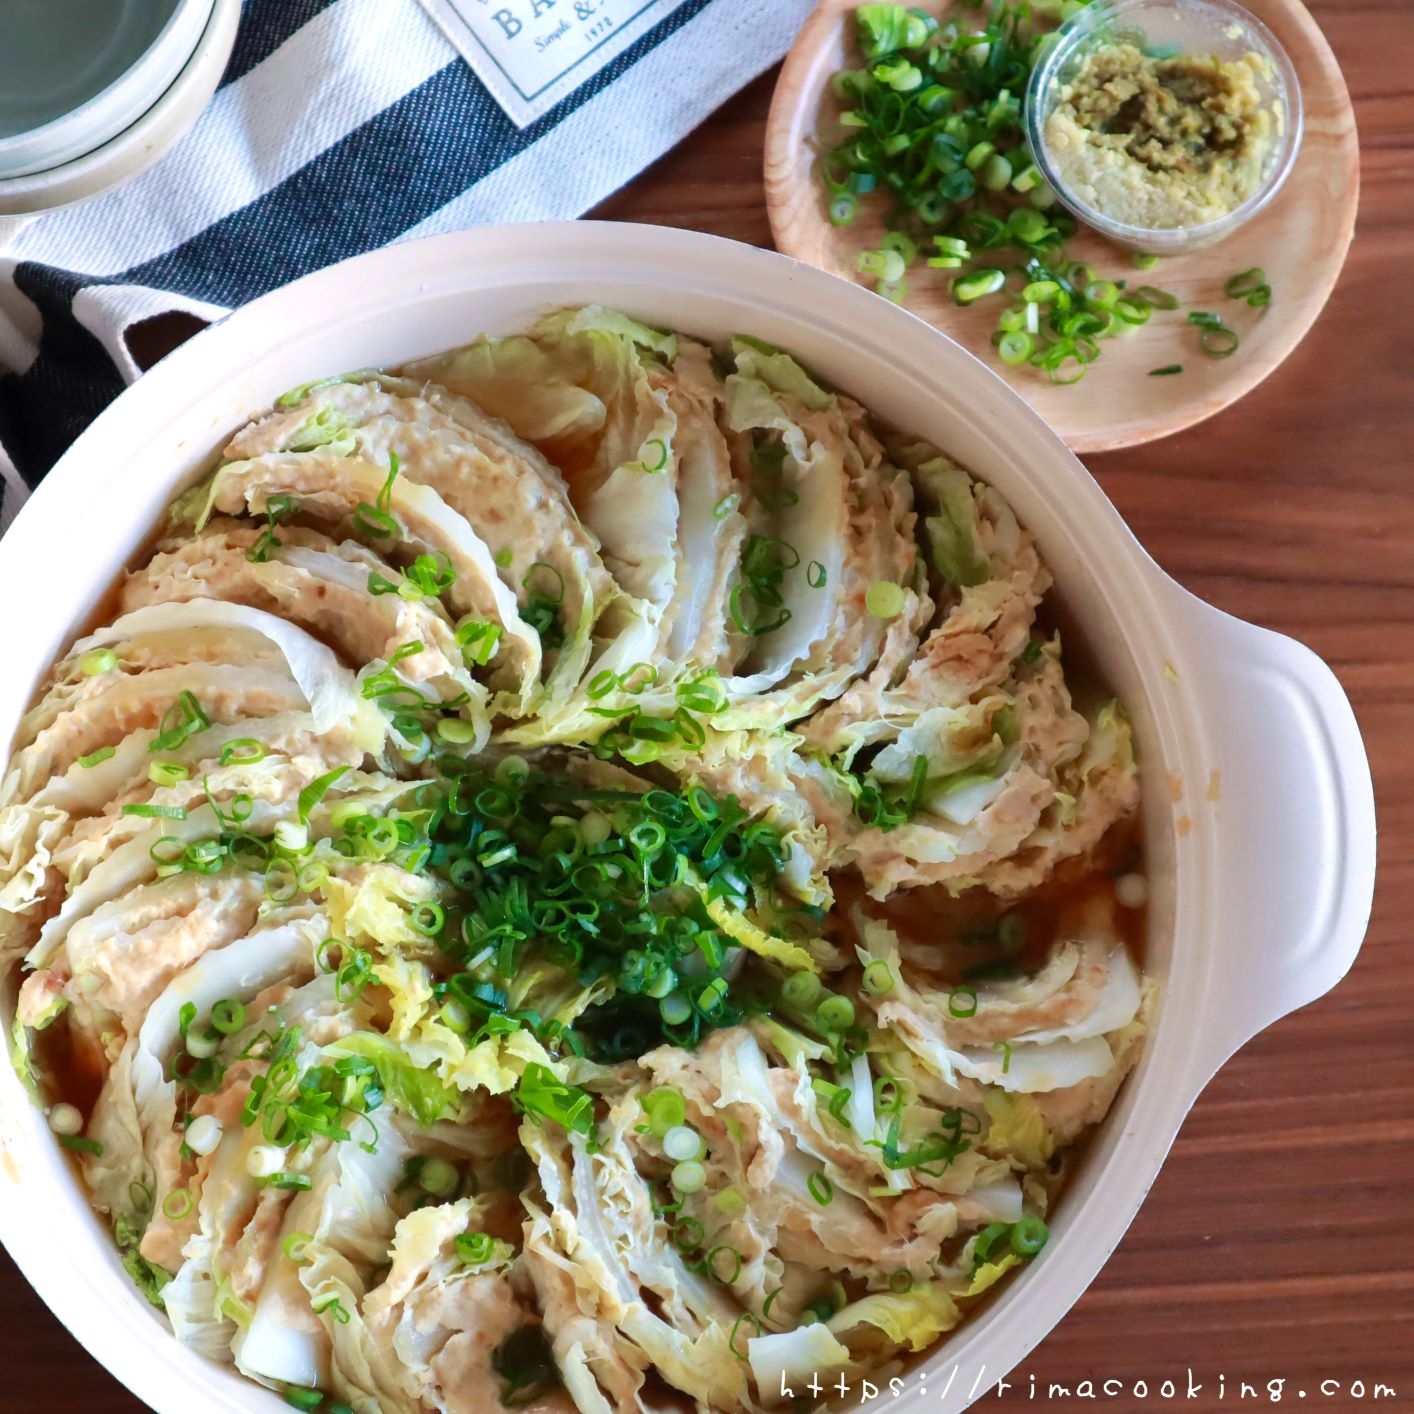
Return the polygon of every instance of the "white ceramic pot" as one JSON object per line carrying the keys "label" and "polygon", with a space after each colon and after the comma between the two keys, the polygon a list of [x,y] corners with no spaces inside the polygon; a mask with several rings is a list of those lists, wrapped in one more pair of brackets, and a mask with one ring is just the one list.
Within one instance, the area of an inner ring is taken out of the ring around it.
{"label": "white ceramic pot", "polygon": [[[17,10],[0,28],[21,24],[21,14],[41,18],[47,42],[35,47],[39,34],[30,34],[31,47],[41,48],[37,55],[20,50],[21,60],[28,59],[35,96],[43,95],[47,113],[85,93],[77,106],[0,140],[0,177],[20,177],[68,163],[109,141],[134,123],[172,84],[193,53],[211,14],[212,0],[132,0],[94,10],[87,6],[36,4],[36,0],[10,0]],[[33,124],[33,113],[26,113],[19,121]]]}
{"label": "white ceramic pot", "polygon": [[[866,290],[776,255],[698,234],[647,227],[577,223],[491,228],[398,246],[325,270],[260,299],[192,340],[117,400],[63,457],[0,544],[0,604],[7,605],[0,741],[6,741],[51,660],[81,629],[176,492],[200,473],[229,433],[289,387],[348,368],[397,362],[525,325],[548,307],[595,301],[708,339],[745,331],[781,345],[886,418],[936,442],[1001,491],[1034,533],[1108,683],[1125,697],[1141,741],[1152,901],[1148,965],[1164,986],[1161,1010],[1144,1057],[1058,1206],[1047,1251],[913,1374],[898,1408],[951,1414],[1021,1361],[1076,1301],[1125,1232],[1193,1102],[1220,1063],[1261,1028],[1328,991],[1350,968],[1366,927],[1374,883],[1375,827],[1371,779],[1356,721],[1334,674],[1299,643],[1237,621],[1190,596],[1151,561],[1087,471],[1016,393],[960,346]],[[44,1299],[95,1357],[161,1414],[276,1412],[284,1403],[177,1345],[130,1284],[45,1125],[7,1066],[0,1066],[0,1237]],[[1174,805],[1169,773],[1184,786]]]}
{"label": "white ceramic pot", "polygon": [[[70,133],[64,144],[49,144],[42,168],[25,165],[25,174],[0,176],[0,215],[22,215],[50,210],[112,189],[148,168],[192,127],[217,88],[232,51],[240,18],[241,0],[188,0],[179,7],[155,48],[124,81],[141,95],[135,112],[115,130],[89,114],[79,128],[80,138]],[[178,54],[175,73],[168,73],[173,53]]]}

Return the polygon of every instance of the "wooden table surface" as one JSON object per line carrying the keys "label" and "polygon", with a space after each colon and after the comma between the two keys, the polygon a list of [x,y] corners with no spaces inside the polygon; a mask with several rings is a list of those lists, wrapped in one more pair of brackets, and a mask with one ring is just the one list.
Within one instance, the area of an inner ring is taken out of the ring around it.
{"label": "wooden table surface", "polygon": [[[1131,1231],[1087,1295],[1022,1368],[996,1407],[1042,1406],[1048,1385],[1123,1380],[1126,1393],[1090,1403],[1131,1412],[1164,1404],[1158,1385],[1174,1379],[1184,1409],[1209,1412],[1272,1402],[1268,1381],[1285,1380],[1282,1402],[1333,1411],[1365,1408],[1378,1381],[1397,1392],[1382,1407],[1414,1410],[1414,584],[1414,10],[1414,0],[1317,0],[1312,6],[1341,60],[1354,97],[1363,146],[1363,203],[1352,257],[1330,306],[1296,356],[1247,399],[1200,428],[1142,449],[1093,457],[1088,463],[1148,549],[1187,587],[1230,612],[1300,638],[1333,664],[1355,704],[1374,768],[1380,828],[1380,869],[1371,931],[1353,974],[1328,998],[1275,1026],[1229,1062],[1198,1103]],[[760,183],[763,127],[774,75],[764,77],[595,215],[687,227],[770,245]],[[0,1410],[135,1412],[144,1408],[79,1349],[0,1253]],[[1085,1408],[1079,1399],[1054,1398],[1050,1408]],[[1147,1399],[1127,1392],[1139,1378],[1150,1383]],[[1203,1389],[1188,1399],[1188,1370]]]}

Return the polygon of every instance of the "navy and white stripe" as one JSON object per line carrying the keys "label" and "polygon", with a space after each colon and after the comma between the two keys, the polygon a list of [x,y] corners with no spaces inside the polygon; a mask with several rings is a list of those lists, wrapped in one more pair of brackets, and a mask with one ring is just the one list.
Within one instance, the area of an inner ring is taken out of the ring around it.
{"label": "navy and white stripe", "polygon": [[128,325],[178,308],[208,319],[316,268],[391,242],[484,223],[576,217],[653,161],[783,53],[810,9],[812,0],[685,0],[591,80],[526,129],[516,129],[416,0],[244,0],[240,31],[222,86],[192,131],[152,169],[112,193],[0,232],[0,530],[26,494],[103,407],[138,374],[122,339]]}

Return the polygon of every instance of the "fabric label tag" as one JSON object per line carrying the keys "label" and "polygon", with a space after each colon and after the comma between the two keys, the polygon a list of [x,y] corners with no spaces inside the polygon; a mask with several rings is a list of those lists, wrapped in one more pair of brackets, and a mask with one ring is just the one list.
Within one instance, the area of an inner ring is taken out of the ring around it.
{"label": "fabric label tag", "polygon": [[685,0],[422,0],[423,4],[517,127],[526,127],[602,69],[636,39],[680,5]]}

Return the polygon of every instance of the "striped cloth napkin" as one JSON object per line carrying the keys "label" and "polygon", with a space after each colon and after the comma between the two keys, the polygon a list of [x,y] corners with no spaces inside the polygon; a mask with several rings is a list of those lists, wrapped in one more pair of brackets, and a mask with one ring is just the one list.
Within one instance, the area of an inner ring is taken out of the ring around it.
{"label": "striped cloth napkin", "polygon": [[593,78],[523,130],[511,122],[417,0],[245,0],[236,47],[219,91],[192,131],[147,173],[111,193],[42,217],[0,223],[0,533],[27,494],[81,431],[139,372],[123,340],[128,325],[178,309],[207,320],[312,270],[385,244],[479,224],[576,217],[647,166],[784,53],[811,8],[812,0],[684,0]]}

